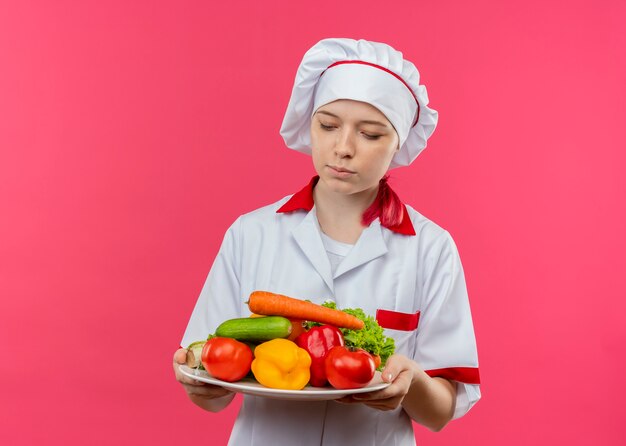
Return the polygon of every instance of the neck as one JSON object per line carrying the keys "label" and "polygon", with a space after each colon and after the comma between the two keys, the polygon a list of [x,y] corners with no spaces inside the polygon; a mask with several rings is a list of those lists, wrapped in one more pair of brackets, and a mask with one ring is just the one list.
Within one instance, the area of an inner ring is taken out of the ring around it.
{"label": "neck", "polygon": [[313,191],[313,196],[316,208],[317,217],[323,232],[336,240],[348,243],[355,243],[364,228],[361,222],[364,211],[372,204],[376,197],[378,192],[378,185],[371,189],[352,194],[344,194],[336,192],[327,187],[324,182],[319,180]]}

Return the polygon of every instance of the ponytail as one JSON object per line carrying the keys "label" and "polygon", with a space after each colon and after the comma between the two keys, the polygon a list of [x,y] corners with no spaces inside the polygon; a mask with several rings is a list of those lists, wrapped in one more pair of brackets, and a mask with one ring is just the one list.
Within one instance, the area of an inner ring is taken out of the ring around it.
{"label": "ponytail", "polygon": [[378,193],[374,201],[370,206],[363,214],[362,219],[362,225],[369,226],[378,216],[382,226],[387,227],[399,226],[403,218],[403,208],[402,203],[396,193],[392,190],[387,181],[390,176],[386,175],[380,180]]}

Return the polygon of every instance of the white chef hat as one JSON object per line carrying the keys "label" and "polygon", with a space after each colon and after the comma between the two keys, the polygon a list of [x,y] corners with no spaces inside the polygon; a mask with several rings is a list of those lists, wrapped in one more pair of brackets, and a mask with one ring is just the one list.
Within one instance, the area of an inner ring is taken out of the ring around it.
{"label": "white chef hat", "polygon": [[338,99],[349,99],[369,103],[381,111],[393,125],[399,137],[400,148],[391,162],[390,168],[409,165],[427,145],[427,140],[435,130],[439,113],[427,107],[428,101],[426,87],[419,84],[420,75],[416,67],[410,62],[404,59],[402,53],[383,43],[343,38],[328,38],[320,41],[306,52],[298,69],[292,93],[280,131],[287,147],[311,155],[310,125],[312,116],[319,107]]}

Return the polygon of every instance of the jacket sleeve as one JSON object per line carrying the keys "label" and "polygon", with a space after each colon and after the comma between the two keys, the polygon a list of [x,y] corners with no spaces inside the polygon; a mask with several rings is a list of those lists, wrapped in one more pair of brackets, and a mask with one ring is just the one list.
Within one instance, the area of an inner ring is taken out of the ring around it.
{"label": "jacket sleeve", "polygon": [[242,296],[240,291],[241,249],[241,218],[239,218],[228,229],[196,303],[181,342],[181,347],[187,347],[190,343],[206,339],[208,335],[214,333],[217,326],[227,319],[241,317]]}
{"label": "jacket sleeve", "polygon": [[422,274],[423,280],[422,297],[415,355],[415,359],[431,377],[442,377],[457,382],[457,397],[454,418],[458,418],[465,414],[480,398],[480,383],[476,343],[464,273],[456,245],[448,232],[444,231],[435,241],[425,255]]}

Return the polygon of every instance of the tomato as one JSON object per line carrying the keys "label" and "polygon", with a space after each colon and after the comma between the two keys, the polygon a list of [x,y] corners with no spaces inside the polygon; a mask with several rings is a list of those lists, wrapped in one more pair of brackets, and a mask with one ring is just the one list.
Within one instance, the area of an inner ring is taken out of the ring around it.
{"label": "tomato", "polygon": [[353,349],[343,346],[334,346],[327,354],[325,360],[325,367],[328,380],[333,387],[339,389],[347,389],[360,388],[365,386],[373,379],[376,367],[374,359],[371,354],[362,349]]}
{"label": "tomato", "polygon": [[250,372],[253,355],[252,351],[248,345],[231,338],[215,337],[206,342],[202,350],[201,361],[207,372],[213,377],[225,381],[232,382],[240,380]]}

